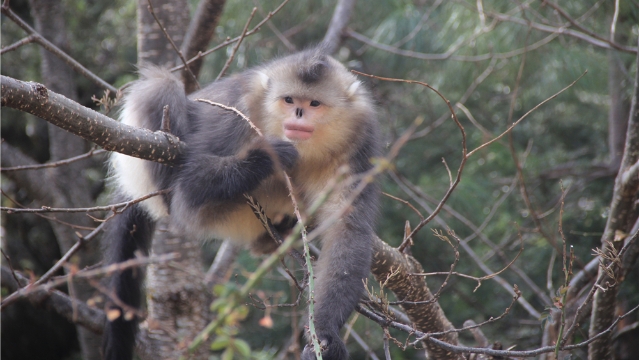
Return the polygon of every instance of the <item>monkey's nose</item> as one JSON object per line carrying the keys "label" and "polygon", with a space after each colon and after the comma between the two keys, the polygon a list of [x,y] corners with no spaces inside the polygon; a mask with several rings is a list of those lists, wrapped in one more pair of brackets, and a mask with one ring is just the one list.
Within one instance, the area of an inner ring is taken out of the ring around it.
{"label": "monkey's nose", "polygon": [[296,108],[296,115],[299,119],[300,118],[303,116],[303,109],[301,108]]}

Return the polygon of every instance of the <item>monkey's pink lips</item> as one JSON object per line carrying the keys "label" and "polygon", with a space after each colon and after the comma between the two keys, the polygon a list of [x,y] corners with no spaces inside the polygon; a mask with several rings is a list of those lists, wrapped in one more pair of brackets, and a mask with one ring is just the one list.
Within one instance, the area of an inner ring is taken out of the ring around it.
{"label": "monkey's pink lips", "polygon": [[284,124],[284,134],[288,139],[293,140],[307,140],[311,138],[314,128],[312,125],[298,124],[289,124]]}

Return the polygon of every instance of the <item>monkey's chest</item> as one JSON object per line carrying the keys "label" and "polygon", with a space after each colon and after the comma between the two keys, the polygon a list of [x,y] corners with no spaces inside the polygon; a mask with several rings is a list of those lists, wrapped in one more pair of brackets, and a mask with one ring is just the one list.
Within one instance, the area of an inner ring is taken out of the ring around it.
{"label": "monkey's chest", "polygon": [[[237,242],[248,244],[254,241],[265,232],[265,228],[254,212],[252,207],[248,203],[237,206],[222,219],[214,224],[211,229],[214,234],[214,237],[222,239],[230,239]],[[257,189],[249,194],[252,198],[254,203],[273,224],[277,224],[283,220],[286,216],[294,216],[292,203],[285,186],[282,182],[270,179],[266,181]]]}

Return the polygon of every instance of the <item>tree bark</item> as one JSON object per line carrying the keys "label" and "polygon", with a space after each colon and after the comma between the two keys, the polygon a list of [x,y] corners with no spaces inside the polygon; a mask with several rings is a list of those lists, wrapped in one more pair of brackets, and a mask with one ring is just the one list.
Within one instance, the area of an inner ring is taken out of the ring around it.
{"label": "tree bark", "polygon": [[[187,355],[185,346],[208,322],[210,312],[208,308],[211,300],[203,283],[204,275],[201,265],[200,252],[200,243],[196,240],[181,238],[180,234],[170,231],[170,224],[163,220],[158,226],[151,249],[153,254],[164,254],[170,252],[177,252],[181,255],[180,259],[169,264],[161,264],[148,266],[146,288],[148,313],[146,321],[141,326],[137,341],[139,355],[144,359],[176,359]],[[147,0],[138,0],[138,65],[151,64],[167,67],[173,66],[178,55],[149,11]],[[188,25],[189,13],[187,0],[152,0],[154,12],[175,44],[179,47],[184,37],[184,30]],[[192,29],[195,34],[201,29]],[[207,351],[203,346],[199,351]],[[206,28],[203,32],[211,30]]]}
{"label": "tree bark", "polygon": [[339,0],[336,6],[330,23],[324,38],[323,39],[321,44],[325,47],[328,54],[332,54],[336,52],[342,41],[343,34],[350,20],[355,6],[356,0]]}
{"label": "tree bark", "polygon": [[[610,211],[603,237],[601,247],[604,252],[610,255],[614,252],[618,252],[623,246],[628,234],[637,220],[637,209],[635,205],[639,189],[639,176],[628,176],[628,172],[633,173],[639,158],[639,71],[637,71],[635,78],[633,99],[627,129],[625,147],[620,169],[616,179]],[[589,334],[591,338],[610,327],[615,317],[616,300],[620,285],[624,278],[622,269],[613,266],[615,278],[611,278],[599,267],[598,280],[603,288],[608,290],[598,289],[594,297]],[[588,350],[589,360],[612,359],[611,335],[607,335],[591,343]],[[637,56],[637,64],[639,67],[639,56]]]}
{"label": "tree bark", "polygon": [[608,121],[609,163],[610,168],[615,169],[619,168],[623,154],[628,121],[629,104],[624,95],[625,93],[623,84],[625,76],[622,68],[623,64],[618,52],[614,50],[608,50],[608,64],[609,68],[608,79],[610,102]]}
{"label": "tree bark", "polygon": [[[411,276],[410,273],[423,273],[423,268],[412,256],[401,253],[377,237],[374,244],[374,256],[371,270],[378,282],[385,282],[389,276],[393,277],[386,283],[386,287],[394,292],[398,301],[415,302],[432,300],[433,296],[422,276]],[[453,329],[452,325],[445,315],[438,302],[434,301],[430,303],[418,304],[405,304],[401,306],[413,323],[416,329],[426,333],[441,332]],[[441,360],[463,360],[464,356],[441,348],[430,342],[425,343],[429,358]],[[455,331],[438,339],[458,346],[458,335]]]}
{"label": "tree bark", "polygon": [[[181,52],[187,60],[195,56],[201,51],[205,50],[213,36],[226,1],[224,0],[201,0],[185,34],[183,43],[181,47]],[[182,78],[184,82],[186,92],[190,93],[197,89],[196,82],[186,69],[182,71]],[[198,77],[204,59],[202,58],[191,63],[189,67],[193,74]]]}
{"label": "tree bark", "polygon": [[6,106],[35,115],[58,127],[86,140],[93,142],[107,150],[114,151],[131,156],[167,164],[173,164],[180,152],[184,151],[186,145],[176,137],[161,131],[155,132],[122,124],[102,114],[81,105],[61,95],[51,91],[41,84],[32,82],[25,82],[1,75],[1,105]]}
{"label": "tree bark", "polygon": [[[58,207],[77,207],[90,205],[86,202],[91,199],[89,182],[82,174],[88,163],[87,161],[79,161],[62,168],[53,168],[47,169],[47,178],[53,182],[56,191],[50,195],[53,201],[52,205]],[[35,21],[36,30],[54,44],[67,52],[69,47],[66,29],[64,12],[62,3],[53,1],[30,0],[31,11]],[[64,94],[72,99],[77,100],[77,93],[72,69],[63,61],[44,49],[40,47],[42,79],[47,86],[57,92]],[[54,161],[78,155],[85,151],[86,144],[84,140],[49,123],[50,160]],[[99,351],[102,337],[81,326],[77,327],[83,359],[101,359]],[[67,251],[78,241],[74,228],[52,221],[52,226],[62,253]],[[80,268],[95,264],[99,259],[97,243],[88,243],[76,254],[77,264]],[[86,226],[93,225],[89,218],[82,214],[66,214],[62,213],[55,216],[60,220],[69,223]],[[75,286],[77,296],[83,302],[93,295],[94,289],[87,283],[81,282]]]}
{"label": "tree bark", "polygon": [[[146,287],[148,314],[146,321],[141,325],[141,329],[138,339],[138,353],[144,359],[152,360],[163,359],[176,359],[187,356],[187,350],[186,346],[210,320],[210,312],[209,307],[211,300],[208,289],[203,283],[204,275],[201,263],[200,251],[201,243],[196,240],[189,240],[175,234],[170,228],[168,221],[161,221],[157,227],[151,251],[155,255],[159,255],[171,253],[179,253],[181,258],[167,263],[153,264],[149,266]],[[202,358],[207,351],[206,347],[200,347],[194,358]]]}
{"label": "tree bark", "polygon": [[[149,10],[149,0],[137,0],[137,12],[138,66],[143,66],[147,64],[151,64],[169,68],[174,66],[177,54]],[[189,12],[188,1],[184,0],[176,0],[172,1],[162,0],[151,0],[151,4],[156,15],[163,26],[175,44],[179,47],[184,39],[184,31],[187,27],[189,22]]]}

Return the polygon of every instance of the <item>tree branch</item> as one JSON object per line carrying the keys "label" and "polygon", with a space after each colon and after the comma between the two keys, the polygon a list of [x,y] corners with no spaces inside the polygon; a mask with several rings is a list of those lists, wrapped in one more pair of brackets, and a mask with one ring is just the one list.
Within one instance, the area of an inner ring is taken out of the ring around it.
{"label": "tree branch", "polygon": [[325,48],[328,54],[332,54],[336,52],[342,40],[342,37],[352,15],[355,5],[356,0],[339,0],[336,7],[324,38],[321,43]]}
{"label": "tree branch", "polygon": [[[636,71],[633,96],[623,157],[621,163],[620,170],[616,179],[610,211],[602,241],[602,252],[611,256],[615,255],[624,245],[624,241],[617,241],[619,234],[626,234],[630,231],[637,220],[636,200],[639,189],[639,177],[625,179],[624,174],[634,168],[639,159],[639,71]],[[615,269],[614,274],[615,278],[608,277],[610,272],[606,272],[600,267],[597,281],[608,287],[607,291],[597,290],[593,304],[589,333],[591,337],[601,333],[611,326],[615,315],[616,299],[619,289],[619,283],[625,279],[619,273],[623,269]],[[589,357],[594,359],[611,357],[612,352],[610,338],[612,334],[607,334],[589,345]],[[637,54],[636,63],[639,67],[639,54]]]}
{"label": "tree branch", "polygon": [[[26,297],[33,305],[43,307],[51,307],[56,312],[64,317],[71,322],[82,326],[96,333],[102,333],[104,323],[106,320],[104,311],[88,306],[85,302],[73,299],[60,291],[56,290],[48,291],[42,288],[29,293]],[[13,272],[7,267],[1,266],[1,280],[2,284],[14,292],[29,284],[29,279],[25,276],[18,272]],[[15,281],[14,276],[18,278],[20,285]]]}
{"label": "tree branch", "polygon": [[17,80],[6,76],[1,76],[1,105],[13,108],[35,115],[59,127],[85,139],[93,142],[110,151],[114,151],[147,160],[168,164],[173,164],[186,145],[173,135],[161,131],[155,132],[122,124],[102,114],[81,105],[61,95],[49,90],[42,84]]}
{"label": "tree branch", "polygon": [[116,94],[118,90],[114,87],[103,80],[79,63],[73,58],[60,49],[55,45],[46,39],[13,12],[9,7],[7,1],[1,6],[2,13],[13,21],[30,35],[35,37],[34,41],[61,59],[76,71],[90,80],[100,87],[110,91],[114,94]]}
{"label": "tree branch", "polygon": [[[390,246],[380,239],[376,237],[374,241],[374,255],[371,270],[377,281],[386,282],[386,287],[395,293],[398,299],[408,302],[414,302],[434,299],[433,296],[423,278],[418,276],[411,276],[410,274],[423,272],[421,265],[411,256],[402,253],[397,249]],[[402,307],[417,329],[426,333],[437,332],[443,332],[454,328],[445,315],[438,302],[433,301],[416,304],[401,304]],[[455,360],[464,358],[431,342],[426,342],[426,348],[431,359],[450,359]],[[458,345],[458,333],[447,333],[442,340],[453,345]]]}
{"label": "tree branch", "polygon": [[[203,0],[198,3],[197,8],[190,23],[187,31],[185,35],[180,49],[182,53],[188,59],[192,58],[202,51],[204,51],[211,40],[213,36],[223,9],[225,4],[225,0]],[[196,89],[195,83],[188,73],[183,72],[182,77],[184,81],[187,94]],[[188,64],[192,73],[197,77],[200,71],[202,64],[202,57]]]}

